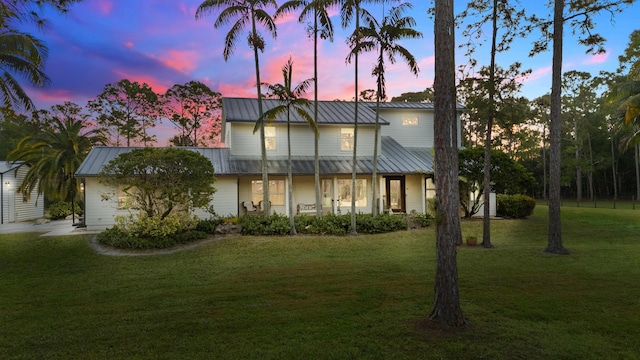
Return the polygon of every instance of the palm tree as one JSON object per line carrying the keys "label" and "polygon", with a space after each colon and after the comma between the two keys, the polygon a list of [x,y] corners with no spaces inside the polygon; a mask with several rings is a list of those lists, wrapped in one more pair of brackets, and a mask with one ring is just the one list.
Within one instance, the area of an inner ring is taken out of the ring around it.
{"label": "palm tree", "polygon": [[[332,43],[334,34],[333,25],[327,10],[332,3],[330,0],[290,0],[280,6],[273,18],[277,18],[282,14],[288,13],[302,7],[298,21],[302,23],[311,16],[313,19],[313,26],[311,30],[313,36],[314,48],[314,120],[317,125],[318,121],[318,36],[324,39],[329,39]],[[314,155],[315,177],[316,209],[316,217],[322,217],[322,202],[320,185],[319,162],[319,134],[314,139]]]}
{"label": "palm tree", "polygon": [[[225,38],[223,56],[226,62],[229,58],[237,42],[245,27],[250,23],[251,27],[248,38],[248,43],[254,52],[256,81],[259,118],[263,116],[263,110],[259,64],[259,50],[264,51],[265,43],[264,38],[258,33],[257,26],[261,25],[274,39],[276,35],[276,26],[272,17],[264,10],[271,5],[274,9],[278,7],[275,0],[204,0],[196,11],[196,20],[215,11],[221,11],[214,23],[214,29],[230,23],[234,23]],[[260,127],[261,156],[262,167],[263,202],[265,206],[265,216],[269,216],[270,209],[269,196],[269,186],[264,128],[264,121]]]}
{"label": "palm tree", "polygon": [[20,166],[31,165],[19,189],[27,198],[37,186],[39,195],[45,193],[50,198],[72,202],[78,186],[73,175],[93,146],[106,144],[107,139],[102,130],[97,128],[88,130],[85,123],[88,115],[84,114],[81,107],[68,101],[64,105],[55,105],[47,116],[51,116],[52,127],[41,133],[28,136],[21,140],[13,151],[8,154],[8,159],[14,161],[22,161]]}
{"label": "palm tree", "polygon": [[[352,180],[351,219],[351,235],[357,235],[356,222],[356,186],[357,164],[357,146],[358,124],[358,100],[359,96],[358,85],[358,53],[354,53],[355,94],[354,99],[355,103],[354,110],[354,132],[353,147],[352,170]],[[334,0],[335,3],[340,5],[341,20],[343,28],[347,27],[353,18],[355,18],[355,28],[354,33],[358,33],[360,26],[360,18],[365,10],[361,8],[361,3],[367,3],[380,2],[383,0]],[[356,46],[359,40],[356,36],[353,41]]]}
{"label": "palm tree", "polygon": [[50,81],[44,72],[44,63],[47,53],[47,48],[39,40],[28,34],[5,28],[4,21],[0,26],[0,95],[3,107],[20,107],[26,110],[35,110],[34,106],[31,100],[19,83],[14,74],[24,78],[33,85],[40,87],[46,86]]}
{"label": "palm tree", "polygon": [[377,216],[378,208],[376,199],[377,189],[377,166],[379,127],[379,114],[380,100],[386,98],[385,65],[385,58],[394,65],[396,54],[404,59],[408,65],[412,73],[417,76],[419,69],[415,57],[404,47],[396,43],[402,39],[414,39],[422,37],[422,33],[412,28],[416,25],[415,19],[409,16],[402,16],[413,6],[409,3],[404,3],[392,8],[380,24],[371,14],[364,14],[365,27],[360,27],[354,37],[360,40],[353,46],[347,60],[359,53],[378,50],[378,57],[371,74],[376,77],[377,86],[376,99],[375,141],[374,148],[372,178],[372,187],[373,193],[372,212],[373,216]]}
{"label": "palm tree", "polygon": [[306,79],[292,89],[292,79],[293,63],[291,57],[282,69],[283,78],[284,84],[272,84],[262,83],[268,90],[268,96],[276,99],[281,104],[266,111],[255,125],[254,132],[259,127],[264,127],[265,122],[273,122],[279,114],[286,113],[287,119],[287,136],[288,158],[288,195],[290,228],[290,235],[296,235],[293,208],[292,173],[291,146],[290,121],[292,109],[312,127],[317,137],[318,131],[316,123],[305,108],[310,108],[310,101],[301,97],[306,91],[315,79]]}

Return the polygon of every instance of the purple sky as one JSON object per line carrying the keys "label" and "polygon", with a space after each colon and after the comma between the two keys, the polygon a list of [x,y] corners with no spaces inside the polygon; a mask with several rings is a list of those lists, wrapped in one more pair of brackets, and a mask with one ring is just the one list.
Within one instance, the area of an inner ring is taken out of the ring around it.
{"label": "purple sky", "polygon": [[[222,56],[223,40],[229,28],[214,29],[213,24],[217,14],[195,21],[195,11],[202,0],[87,0],[72,6],[69,14],[46,13],[49,23],[43,31],[33,30],[50,47],[46,70],[53,83],[46,89],[26,89],[40,109],[69,100],[84,105],[102,91],[105,85],[124,79],[147,83],[157,92],[163,92],[173,85],[195,80],[201,81],[224,96],[256,97],[253,53],[242,36],[228,62]],[[612,20],[607,14],[597,18],[598,31],[607,38],[607,54],[595,56],[587,55],[567,28],[565,43],[564,70],[587,71],[595,75],[601,70],[616,70],[618,57],[627,46],[630,33],[637,28],[640,5],[636,4]],[[260,59],[263,82],[282,83],[281,67],[291,55],[294,62],[294,84],[313,76],[313,43],[306,35],[304,25],[297,23],[297,17],[278,21],[278,39],[266,38],[266,48]],[[411,91],[422,91],[433,82],[433,21],[425,14],[431,1],[413,1],[414,7],[411,14],[417,21],[417,28],[425,34],[423,39],[402,42],[417,58],[421,71],[417,78],[410,73],[406,64],[400,62],[387,68],[387,92],[390,97]],[[323,41],[320,46],[319,97],[324,100],[353,99],[353,64],[345,64],[345,58],[348,52],[344,37],[353,29],[342,30],[337,9],[333,9],[336,32],[334,42]],[[533,73],[525,82],[522,94],[532,99],[550,91],[551,57],[550,51],[529,59],[527,55],[535,38],[520,40],[509,53],[498,55],[498,64],[506,67],[515,61],[521,61],[524,69],[531,68]],[[361,56],[360,67],[360,90],[376,87],[371,72],[374,55]],[[457,63],[467,62],[461,49],[457,54]],[[374,15],[382,13],[381,6],[368,8]],[[476,55],[482,65],[486,63],[487,56]],[[463,1],[458,1],[456,6],[463,6]],[[488,45],[480,50],[487,53]]]}

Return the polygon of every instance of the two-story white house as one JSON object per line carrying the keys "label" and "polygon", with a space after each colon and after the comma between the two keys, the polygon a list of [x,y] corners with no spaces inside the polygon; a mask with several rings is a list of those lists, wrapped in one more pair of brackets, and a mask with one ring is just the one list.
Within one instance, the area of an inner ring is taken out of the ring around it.
{"label": "two-story white house", "polygon": [[[323,212],[344,214],[351,210],[352,197],[356,198],[357,212],[369,213],[374,201],[379,209],[397,212],[426,212],[426,199],[434,196],[432,151],[434,130],[433,103],[380,103],[380,136],[375,138],[375,103],[360,102],[358,120],[356,193],[352,194],[351,182],[354,139],[354,102],[336,101],[318,101],[319,156]],[[252,132],[259,115],[257,99],[243,98],[222,98],[222,137],[225,148],[187,148],[205,155],[212,162],[216,175],[216,192],[212,204],[218,215],[244,215],[244,204],[258,204],[262,198],[261,148],[259,132]],[[286,214],[309,208],[303,205],[315,203],[314,132],[306,121],[291,111],[291,136],[294,209],[288,209],[287,168],[287,136],[286,113],[265,127],[270,197],[272,212]],[[85,223],[90,228],[104,228],[112,225],[114,216],[128,213],[122,208],[123,196],[118,190],[99,183],[97,175],[110,160],[132,148],[95,147],[89,154],[75,175],[83,179],[85,202]],[[372,187],[372,176],[374,145],[377,140],[379,148],[377,160],[378,188],[374,194]],[[265,99],[263,105],[265,110],[277,106],[277,100]],[[203,211],[197,211],[199,217],[209,216]]]}

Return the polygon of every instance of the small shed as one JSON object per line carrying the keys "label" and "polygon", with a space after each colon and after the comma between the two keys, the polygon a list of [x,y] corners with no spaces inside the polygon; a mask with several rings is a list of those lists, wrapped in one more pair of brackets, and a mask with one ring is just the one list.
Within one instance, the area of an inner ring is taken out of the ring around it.
{"label": "small shed", "polygon": [[37,188],[32,192],[29,201],[20,193],[17,190],[24,179],[28,170],[28,165],[20,167],[21,162],[14,162],[0,161],[0,224],[32,220],[44,217],[44,200],[38,197],[38,190]]}

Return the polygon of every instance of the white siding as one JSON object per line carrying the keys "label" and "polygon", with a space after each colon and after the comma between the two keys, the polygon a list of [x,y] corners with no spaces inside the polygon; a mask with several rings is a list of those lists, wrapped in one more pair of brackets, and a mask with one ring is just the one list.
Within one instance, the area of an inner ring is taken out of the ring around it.
{"label": "white siding", "polygon": [[117,187],[113,187],[102,184],[95,178],[85,178],[85,223],[88,230],[102,230],[113,226],[115,215],[130,215],[129,210],[118,210],[118,191]]}
{"label": "white siding", "polygon": [[[428,110],[400,109],[385,109],[381,111],[381,115],[391,123],[387,126],[382,126],[382,135],[392,137],[402,145],[406,147],[433,147],[434,137],[434,123],[433,112]],[[418,117],[418,125],[403,125],[403,117]]]}
{"label": "white siding", "polygon": [[[38,197],[38,189],[37,187],[31,192],[29,201],[25,201],[23,194],[17,191],[18,188],[22,183],[28,171],[28,167],[22,167],[17,173],[13,170],[3,174],[2,181],[2,209],[3,223],[7,223],[10,221],[21,222],[36,219],[44,217],[44,200],[42,196]],[[13,205],[9,206],[10,199],[13,199]],[[13,214],[9,214],[10,209],[13,210]]]}
{"label": "white siding", "polygon": [[[260,133],[253,134],[253,124],[232,123],[229,139],[229,144],[232,155],[243,156],[254,156],[260,153]],[[340,129],[347,126],[331,125],[319,126],[320,133],[319,142],[319,153],[323,156],[344,156],[351,155],[352,151],[340,151]],[[308,125],[291,125],[291,138],[292,154],[299,156],[314,156],[314,133]],[[358,126],[358,155],[371,156],[373,152],[374,126]],[[286,124],[276,124],[276,150],[267,151],[267,156],[287,156],[287,133]]]}
{"label": "white siding", "polygon": [[[218,216],[225,216],[232,215],[234,216],[238,214],[238,201],[237,178],[233,177],[217,177],[214,186],[217,190],[214,194],[211,204],[214,208],[214,210]],[[202,219],[208,219],[212,215],[204,209],[195,209],[193,213]]]}

